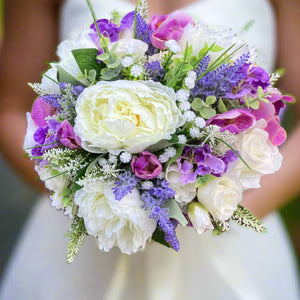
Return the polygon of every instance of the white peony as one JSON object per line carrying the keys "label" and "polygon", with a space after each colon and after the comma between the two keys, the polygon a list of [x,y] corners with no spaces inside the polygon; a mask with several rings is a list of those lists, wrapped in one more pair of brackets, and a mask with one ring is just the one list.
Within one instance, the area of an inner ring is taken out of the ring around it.
{"label": "white peony", "polygon": [[171,188],[176,192],[175,196],[175,200],[181,205],[183,205],[187,204],[193,200],[196,196],[196,188],[194,183],[183,184],[180,179],[181,174],[180,173],[177,163],[174,163],[170,165],[169,164],[166,170],[166,179],[168,182]]}
{"label": "white peony", "polygon": [[[115,53],[118,57],[122,58],[126,55],[130,55],[136,58],[143,58],[145,54],[148,49],[148,44],[140,40],[136,39],[121,39],[118,41],[118,45],[116,49]],[[109,49],[113,47],[114,43],[113,43],[109,45]]]}
{"label": "white peony", "polygon": [[[55,171],[51,170],[49,167],[45,166],[39,167],[41,166],[36,166],[35,169],[39,176],[42,181],[44,181],[46,188],[53,192],[50,197],[50,198],[52,202],[51,204],[58,209],[65,209],[65,207],[61,200],[64,198],[64,192],[71,182],[63,175],[52,177],[55,175]],[[69,214],[70,212],[70,208],[66,210],[65,214]],[[47,179],[50,178],[54,177],[51,179]]]}
{"label": "white peony", "polygon": [[101,81],[96,84],[85,89],[78,98],[76,105],[76,109],[77,115],[74,128],[75,132],[81,139],[83,148],[90,152],[99,153],[108,151],[118,153],[123,150],[133,153],[139,152],[163,139],[168,137],[175,132],[176,128],[183,124],[183,119],[180,110],[176,107],[175,94],[172,89],[152,81],[136,81],[118,80],[120,81],[109,82]]}
{"label": "white peony", "polygon": [[200,234],[201,234],[207,230],[213,230],[214,228],[211,221],[207,210],[201,203],[195,202],[191,202],[188,206],[187,213],[190,220],[193,226],[199,235]]}
{"label": "white peony", "polygon": [[238,135],[238,141],[236,145],[237,150],[238,150],[243,158],[251,168],[250,171],[240,159],[236,165],[231,173],[238,177],[245,189],[254,188],[260,188],[260,179],[263,174],[271,174],[277,171],[281,165],[282,157],[277,147],[271,143],[267,132],[262,129],[267,125],[263,119],[257,122],[256,126],[251,128],[244,132]]}
{"label": "white peony", "polygon": [[215,219],[222,221],[229,219],[237,208],[237,205],[241,202],[242,198],[242,186],[237,178],[231,176],[223,175],[222,177],[218,177],[200,186],[197,191],[197,197],[199,202],[202,203]]}
{"label": "white peony", "polygon": [[57,82],[57,69],[54,67],[52,67],[44,73],[41,82],[40,87],[44,94],[61,94],[61,92],[59,86],[56,82]]}
{"label": "white peony", "polygon": [[119,201],[115,200],[115,196],[112,190],[113,184],[106,184],[98,182],[92,185],[86,186],[82,189],[76,192],[75,197],[75,202],[79,207],[78,215],[84,218],[85,226],[89,234],[98,237],[99,248],[107,252],[114,246],[119,247],[122,252],[126,254],[134,253],[145,247],[147,240],[150,240],[156,226],[155,220],[149,218],[147,212],[141,207],[143,203],[140,198],[140,194],[136,188],[131,193],[124,197]]}

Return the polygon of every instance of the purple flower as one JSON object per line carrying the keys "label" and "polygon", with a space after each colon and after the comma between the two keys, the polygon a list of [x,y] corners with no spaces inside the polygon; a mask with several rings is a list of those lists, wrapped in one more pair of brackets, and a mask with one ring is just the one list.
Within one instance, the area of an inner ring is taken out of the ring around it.
{"label": "purple flower", "polygon": [[[110,39],[110,42],[114,42],[118,41],[119,37],[118,34],[120,30],[117,25],[111,22],[107,19],[98,19],[97,22],[99,29],[100,33],[105,37],[106,37]],[[100,48],[99,38],[95,24],[93,23],[90,27],[93,31],[93,32],[89,34],[89,35],[94,43],[97,47],[98,48]]]}
{"label": "purple flower", "polygon": [[68,120],[65,120],[59,124],[57,131],[57,136],[61,143],[68,148],[73,149],[77,149],[81,148],[81,142],[80,138],[76,135],[73,128],[69,122]]}
{"label": "purple flower", "polygon": [[269,74],[262,68],[258,66],[252,65],[249,69],[248,73],[248,77],[247,82],[249,84],[257,90],[257,89],[260,85],[263,89],[264,90],[270,85],[270,81]]}
{"label": "purple flower", "polygon": [[148,151],[142,151],[139,157],[135,156],[132,159],[130,164],[133,172],[134,172],[137,177],[144,179],[151,179],[155,178],[161,173],[162,169],[162,167],[157,157],[153,154]]}
{"label": "purple flower", "polygon": [[46,117],[53,116],[57,111],[57,109],[51,105],[43,101],[41,97],[37,98],[33,104],[33,105],[31,113],[31,117],[36,126],[41,127],[47,126],[47,122],[45,119]]}
{"label": "purple flower", "polygon": [[251,127],[255,124],[256,120],[255,116],[251,113],[244,110],[239,109],[235,109],[221,114],[217,114],[207,121],[207,125],[213,124],[222,127],[221,132],[223,132],[226,130],[230,131],[232,133],[237,134],[246,130]]}
{"label": "purple flower", "polygon": [[151,37],[151,41],[154,46],[162,50],[166,50],[165,42],[171,40],[179,41],[184,31],[184,29],[188,24],[195,25],[191,17],[183,12],[179,11],[175,11],[175,12],[169,15],[163,15],[161,16],[155,15],[151,18],[150,23],[150,27],[153,32]]}
{"label": "purple flower", "polygon": [[116,186],[112,188],[113,192],[115,195],[115,199],[119,201],[125,196],[130,193],[131,193],[134,187],[136,187],[140,180],[139,178],[138,178],[129,171],[125,171],[119,175],[119,178],[115,183]]}

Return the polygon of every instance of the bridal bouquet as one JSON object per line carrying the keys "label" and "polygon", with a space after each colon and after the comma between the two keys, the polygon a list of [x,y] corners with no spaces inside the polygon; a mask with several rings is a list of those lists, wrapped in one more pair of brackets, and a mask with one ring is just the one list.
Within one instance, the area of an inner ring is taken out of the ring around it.
{"label": "bridal bouquet", "polygon": [[104,19],[96,20],[92,9],[94,23],[76,39],[63,41],[58,47],[59,62],[51,63],[51,68],[44,74],[40,84],[29,84],[39,96],[34,103],[31,113],[27,113],[28,126],[24,146],[30,158],[34,159],[37,173],[48,189],[52,191],[51,197],[52,205],[64,211],[73,221],[68,233],[70,240],[67,260],[72,262],[86,234],[97,238],[99,249],[106,251],[117,245],[123,253],[130,254],[145,248],[147,241],[154,240],[179,251],[179,241],[176,235],[177,226],[192,227],[200,234],[208,230],[218,234],[228,230],[231,220],[260,232],[264,230],[264,226],[247,210],[240,204],[244,190],[259,187],[260,176],[278,171],[281,163],[281,156],[277,148],[286,138],[285,130],[280,126],[278,116],[285,103],[294,101],[291,96],[283,95],[273,85],[278,78],[276,74],[270,75],[262,68],[254,63],[254,51],[229,30],[213,29],[202,23],[195,24],[190,16],[180,11],[167,15],[155,15],[149,20],[147,16],[147,4],[142,0],[134,11],[130,12],[122,18],[115,12],[112,20]]}

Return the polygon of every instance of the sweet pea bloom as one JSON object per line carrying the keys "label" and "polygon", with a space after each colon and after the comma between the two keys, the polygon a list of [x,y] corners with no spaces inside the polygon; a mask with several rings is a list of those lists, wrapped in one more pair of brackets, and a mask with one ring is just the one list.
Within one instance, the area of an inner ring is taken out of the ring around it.
{"label": "sweet pea bloom", "polygon": [[[118,34],[120,30],[117,25],[113,23],[107,19],[100,19],[96,21],[100,32],[103,36],[109,38],[110,40],[110,42],[115,42],[119,40]],[[98,48],[100,47],[99,42],[99,37],[97,31],[96,25],[94,23],[89,27],[92,29],[92,33],[89,34],[89,35],[94,43]]]}
{"label": "sweet pea bloom", "polygon": [[150,179],[155,178],[161,173],[162,169],[162,167],[157,157],[153,154],[148,151],[142,151],[139,157],[135,156],[132,159],[130,164],[133,172],[134,172],[137,177],[144,179]]}
{"label": "sweet pea bloom", "polygon": [[57,136],[62,144],[67,147],[71,149],[76,149],[81,148],[81,141],[79,137],[74,133],[74,130],[68,120],[63,120],[65,121],[61,122],[57,130]]}
{"label": "sweet pea bloom", "polygon": [[226,130],[230,131],[232,133],[237,134],[246,130],[254,125],[256,121],[255,116],[249,112],[239,109],[234,109],[221,114],[216,115],[207,121],[207,125],[211,125],[209,124],[216,125],[222,127],[221,132],[225,131]]}
{"label": "sweet pea bloom", "polygon": [[175,11],[175,12],[169,15],[163,15],[161,16],[155,15],[151,18],[150,23],[150,27],[153,32],[151,38],[151,43],[156,47],[162,50],[166,50],[165,42],[171,40],[179,41],[184,32],[184,28],[189,24],[194,25],[194,23],[191,17],[183,12],[179,11]]}
{"label": "sweet pea bloom", "polygon": [[162,84],[151,81],[135,81],[119,80],[112,82],[101,81],[94,85],[86,88],[79,96],[76,105],[77,117],[76,115],[74,130],[76,135],[80,138],[82,142],[81,146],[88,151],[93,153],[112,152],[118,153],[123,150],[132,153],[137,153],[145,150],[148,146],[152,145],[174,133],[177,127],[181,126],[184,122],[180,111],[176,105],[174,91],[170,88],[163,86]]}
{"label": "sweet pea bloom", "polygon": [[47,126],[46,116],[47,117],[52,116],[56,113],[57,109],[54,107],[43,101],[41,97],[37,98],[33,104],[33,105],[31,113],[31,117],[33,121],[36,126],[41,127]]}

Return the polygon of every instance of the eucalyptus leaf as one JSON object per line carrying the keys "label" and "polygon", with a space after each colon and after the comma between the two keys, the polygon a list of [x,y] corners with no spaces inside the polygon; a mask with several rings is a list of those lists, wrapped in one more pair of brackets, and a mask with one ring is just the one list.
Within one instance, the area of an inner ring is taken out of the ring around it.
{"label": "eucalyptus leaf", "polygon": [[211,181],[216,178],[216,177],[210,174],[206,174],[208,175],[200,176],[198,177],[195,183],[196,188],[200,187],[202,185],[207,183],[207,182]]}
{"label": "eucalyptus leaf", "polygon": [[168,214],[169,218],[171,218],[176,219],[184,228],[188,223],[188,222],[182,212],[178,204],[175,200],[176,199],[170,199],[165,203],[164,207],[168,209]]}
{"label": "eucalyptus leaf", "polygon": [[201,117],[205,119],[209,119],[215,115],[216,115],[216,110],[210,107],[203,107],[200,112],[199,111]]}
{"label": "eucalyptus leaf", "polygon": [[202,99],[200,98],[194,98],[194,99],[191,104],[191,108],[195,111],[197,112],[201,111],[201,110],[205,105]]}
{"label": "eucalyptus leaf", "polygon": [[223,113],[227,112],[227,109],[222,99],[220,98],[218,101],[218,107],[217,105],[218,111],[219,113]]}
{"label": "eucalyptus leaf", "polygon": [[208,96],[206,99],[205,103],[210,106],[211,105],[215,103],[217,99],[216,98],[215,96]]}
{"label": "eucalyptus leaf", "polygon": [[120,64],[119,67],[118,67],[114,69],[105,68],[101,70],[101,79],[104,80],[108,80],[106,81],[112,80],[119,76],[120,72],[121,72],[121,68],[122,68]]}

